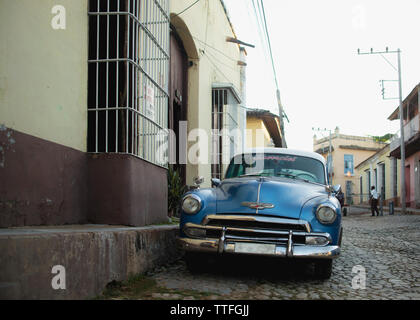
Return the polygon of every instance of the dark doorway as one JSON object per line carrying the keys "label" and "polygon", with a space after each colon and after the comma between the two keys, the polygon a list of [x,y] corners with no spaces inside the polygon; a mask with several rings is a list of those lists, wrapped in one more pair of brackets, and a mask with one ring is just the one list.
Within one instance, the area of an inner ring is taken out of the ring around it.
{"label": "dark doorway", "polygon": [[410,203],[411,185],[410,176],[411,178],[410,171],[410,165],[406,166],[405,167],[405,186],[406,192],[405,199],[407,208],[408,207],[410,207]]}
{"label": "dark doorway", "polygon": [[184,48],[181,40],[173,28],[171,28],[170,51],[170,71],[169,94],[168,121],[168,128],[172,130],[175,134],[174,139],[170,139],[170,153],[169,158],[176,162],[172,164],[174,169],[178,171],[184,184],[186,183],[186,154],[180,154],[186,152],[187,139],[186,135],[181,135],[182,130],[180,122],[187,120],[187,91],[188,57]]}

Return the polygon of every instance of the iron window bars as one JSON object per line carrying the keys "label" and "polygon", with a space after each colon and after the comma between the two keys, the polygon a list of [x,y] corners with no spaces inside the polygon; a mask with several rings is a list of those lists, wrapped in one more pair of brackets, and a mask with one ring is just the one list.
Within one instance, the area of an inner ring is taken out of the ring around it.
{"label": "iron window bars", "polygon": [[240,99],[236,91],[232,85],[218,84],[213,84],[212,93],[212,136],[211,159],[211,177],[214,178],[222,179],[225,169],[224,165],[228,165],[230,160],[234,155],[235,151],[235,147],[237,147],[237,136],[235,135],[233,130],[239,128],[239,109]]}
{"label": "iron window bars", "polygon": [[[88,152],[99,153],[121,153],[133,155],[160,166],[167,167],[167,163],[162,161],[157,155],[162,132],[166,132],[168,124],[169,41],[169,0],[89,0],[89,9],[88,107]],[[163,138],[167,139],[166,133]]]}

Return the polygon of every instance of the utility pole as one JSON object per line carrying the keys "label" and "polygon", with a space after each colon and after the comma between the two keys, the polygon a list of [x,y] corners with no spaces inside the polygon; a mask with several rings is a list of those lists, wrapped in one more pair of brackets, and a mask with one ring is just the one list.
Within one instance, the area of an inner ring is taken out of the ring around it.
{"label": "utility pole", "polygon": [[[358,55],[371,54],[379,54],[393,69],[397,71],[398,75],[399,95],[399,106],[400,128],[400,140],[401,162],[401,171],[400,175],[401,175],[400,179],[401,197],[401,206],[402,214],[406,214],[406,199],[405,176],[405,148],[404,129],[403,116],[402,93],[401,68],[401,57],[400,59],[401,52],[400,48],[394,51],[389,51],[387,46],[386,51],[379,52],[381,51],[373,51],[372,47],[369,52],[360,52],[360,49],[358,49]],[[396,69],[390,61],[383,56],[383,54],[391,54],[389,53],[397,54],[398,65]]]}
{"label": "utility pole", "polygon": [[327,163],[329,163],[328,177],[329,177],[329,183],[330,185],[334,184],[332,182],[333,162],[332,155],[332,142],[331,129],[325,129],[327,128],[322,129],[318,128],[312,128],[313,131],[318,132],[329,132],[329,151],[328,156],[329,162],[327,160]]}
{"label": "utility pole", "polygon": [[242,152],[244,152],[246,147],[246,135],[247,119],[246,98],[246,65],[247,67],[246,58],[246,52],[244,47],[240,47],[240,62],[238,62],[240,66],[240,81],[241,103],[243,107],[242,111],[243,119],[242,127],[243,125],[242,134],[242,143],[241,147]]}
{"label": "utility pole", "polygon": [[280,126],[282,137],[282,146],[283,148],[287,148],[287,145],[285,139],[284,123],[283,119],[284,115],[283,107],[280,98],[280,92],[277,86],[276,95],[278,107],[279,112]]}

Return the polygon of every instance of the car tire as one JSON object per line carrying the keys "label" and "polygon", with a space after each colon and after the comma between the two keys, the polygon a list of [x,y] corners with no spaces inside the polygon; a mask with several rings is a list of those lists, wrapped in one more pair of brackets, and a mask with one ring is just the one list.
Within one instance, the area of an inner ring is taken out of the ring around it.
{"label": "car tire", "polygon": [[340,248],[342,244],[343,229],[343,226],[342,228],[341,226],[340,231],[338,245]]}
{"label": "car tire", "polygon": [[330,278],[332,274],[332,266],[333,260],[332,259],[328,259],[324,260],[314,261],[314,275],[316,279],[325,280]]}

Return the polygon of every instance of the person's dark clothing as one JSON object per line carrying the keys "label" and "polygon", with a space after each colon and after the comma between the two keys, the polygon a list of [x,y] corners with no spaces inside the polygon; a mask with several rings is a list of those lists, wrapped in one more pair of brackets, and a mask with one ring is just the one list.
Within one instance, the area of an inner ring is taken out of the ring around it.
{"label": "person's dark clothing", "polygon": [[375,216],[375,211],[377,214],[378,217],[379,215],[379,211],[377,206],[378,204],[378,199],[372,198],[371,201],[371,208],[372,216]]}
{"label": "person's dark clothing", "polygon": [[374,187],[372,187],[370,192],[371,208],[372,216],[374,216],[376,211],[377,215],[378,217],[379,215],[379,211],[377,206],[378,204],[379,195],[376,191]]}

